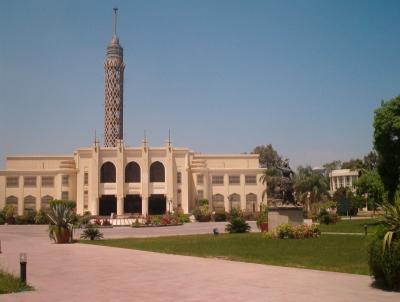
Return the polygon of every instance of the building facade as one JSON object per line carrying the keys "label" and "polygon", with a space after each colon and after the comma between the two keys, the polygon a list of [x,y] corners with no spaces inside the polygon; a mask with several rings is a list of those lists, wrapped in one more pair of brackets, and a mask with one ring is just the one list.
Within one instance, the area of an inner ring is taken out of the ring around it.
{"label": "building facade", "polygon": [[18,214],[22,215],[24,211],[37,210],[48,207],[51,200],[58,199],[75,201],[79,215],[89,210],[93,215],[107,216],[113,213],[119,215],[130,213],[151,214],[160,214],[179,208],[188,214],[196,205],[198,199],[208,199],[212,208],[216,211],[224,210],[228,211],[234,207],[253,212],[257,210],[263,201],[262,197],[265,185],[259,181],[265,169],[260,168],[258,154],[205,154],[193,152],[187,148],[174,147],[169,138],[164,147],[150,147],[146,137],[140,147],[128,147],[123,144],[123,78],[125,66],[123,59],[123,51],[116,33],[116,9],[114,16],[114,33],[108,46],[105,64],[104,135],[104,147],[95,139],[91,147],[78,149],[71,155],[63,155],[7,156],[5,170],[0,171],[0,209],[7,204],[15,206],[18,210]]}
{"label": "building facade", "polygon": [[338,190],[340,188],[349,188],[354,191],[354,187],[353,183],[357,180],[359,176],[359,171],[357,170],[345,169],[339,169],[337,170],[333,170],[329,173],[330,185],[330,190],[332,194]]}

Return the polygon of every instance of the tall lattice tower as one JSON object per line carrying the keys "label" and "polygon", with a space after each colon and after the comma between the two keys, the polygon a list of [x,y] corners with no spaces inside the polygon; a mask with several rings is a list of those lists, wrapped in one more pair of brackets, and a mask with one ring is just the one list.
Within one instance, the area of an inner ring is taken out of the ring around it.
{"label": "tall lattice tower", "polygon": [[117,140],[123,140],[123,78],[125,66],[123,60],[123,48],[119,45],[119,40],[116,34],[117,16],[117,8],[114,8],[113,29],[113,35],[110,43],[107,48],[107,53],[104,67],[105,69],[105,86],[104,131],[104,143],[105,147],[117,147]]}

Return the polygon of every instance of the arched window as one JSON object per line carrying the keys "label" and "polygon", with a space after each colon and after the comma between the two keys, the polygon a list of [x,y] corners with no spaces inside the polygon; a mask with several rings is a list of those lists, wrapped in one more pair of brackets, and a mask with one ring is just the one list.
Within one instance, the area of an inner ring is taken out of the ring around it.
{"label": "arched window", "polygon": [[18,206],[18,198],[15,196],[8,196],[6,200],[6,205],[9,205]]}
{"label": "arched window", "polygon": [[100,182],[103,183],[115,183],[116,181],[116,169],[114,164],[110,162],[106,162],[102,165],[101,169]]}
{"label": "arched window", "polygon": [[220,194],[214,194],[212,197],[212,206],[214,210],[218,212],[219,211],[225,211],[224,202],[224,196]]}
{"label": "arched window", "polygon": [[161,162],[157,161],[153,163],[152,163],[150,167],[150,182],[165,182],[165,170],[164,166]]}
{"label": "arched window", "polygon": [[36,198],[34,196],[30,195],[29,195],[24,198],[24,211],[31,211],[36,209]]}
{"label": "arched window", "polygon": [[41,207],[44,208],[49,208],[50,206],[50,202],[54,199],[53,197],[49,195],[46,195],[41,198]]}
{"label": "arched window", "polygon": [[241,199],[239,194],[233,193],[235,194],[231,194],[228,199],[229,199],[230,203],[231,209],[234,208],[240,208],[241,206],[241,202],[240,204]]}
{"label": "arched window", "polygon": [[246,195],[246,210],[250,212],[254,212],[257,211],[257,195],[253,193],[250,193]]}
{"label": "arched window", "polygon": [[141,181],[141,170],[139,164],[135,162],[132,162],[128,163],[125,169],[125,182],[128,183],[140,183]]}

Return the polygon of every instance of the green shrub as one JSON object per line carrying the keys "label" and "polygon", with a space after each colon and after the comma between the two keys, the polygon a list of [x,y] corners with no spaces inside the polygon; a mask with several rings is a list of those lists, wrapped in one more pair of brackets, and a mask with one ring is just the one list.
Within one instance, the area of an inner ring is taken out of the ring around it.
{"label": "green shrub", "polygon": [[198,204],[199,206],[203,206],[207,205],[208,207],[209,203],[208,199],[200,199],[199,201],[198,199]]}
{"label": "green shrub", "polygon": [[20,225],[27,224],[26,219],[24,216],[20,215],[19,215],[15,217],[14,222],[16,225]]}
{"label": "green shrub", "polygon": [[244,233],[249,232],[251,228],[247,222],[241,217],[233,217],[232,219],[231,217],[230,223],[226,226],[225,230],[230,233]]}
{"label": "green shrub", "polygon": [[90,224],[90,222],[93,217],[90,212],[86,211],[83,215],[76,215],[76,217],[74,219],[74,225],[79,228],[83,227]]}
{"label": "green shrub", "polygon": [[36,224],[47,224],[49,222],[45,213],[43,210],[39,210],[36,214],[34,218],[35,225]]}
{"label": "green shrub", "polygon": [[339,220],[339,216],[335,213],[330,213],[325,209],[321,209],[320,213],[318,214],[317,219],[320,223],[327,224],[335,224]]}
{"label": "green shrub", "polygon": [[5,223],[11,224],[15,223],[15,218],[16,208],[12,205],[5,205],[2,211],[3,215],[4,215]]}
{"label": "green shrub", "polygon": [[234,207],[232,207],[228,215],[228,220],[231,220],[237,218],[243,218],[243,212],[240,208]]}
{"label": "green shrub", "polygon": [[383,250],[383,236],[382,232],[378,232],[374,237],[369,247],[369,265],[371,274],[372,274],[377,282],[388,288],[392,290],[400,290],[400,240],[396,240],[392,241],[390,248]]}
{"label": "green shrub", "polygon": [[37,212],[34,210],[28,210],[30,211],[25,211],[24,216],[23,214],[24,221],[25,219],[26,224],[34,224],[35,222],[35,217]]}
{"label": "green shrub", "polygon": [[203,205],[195,208],[192,212],[192,213],[195,217],[197,221],[202,222],[207,222],[211,220],[211,212],[208,205]]}
{"label": "green shrub", "polygon": [[1,212],[0,215],[0,225],[4,225],[5,221],[4,214],[3,216]]}
{"label": "green shrub", "polygon": [[282,239],[287,238],[294,238],[294,229],[293,225],[289,224],[282,224],[278,226],[275,231],[278,238]]}
{"label": "green shrub", "polygon": [[309,226],[304,224],[296,226],[294,226],[290,224],[281,224],[276,228],[275,233],[276,238],[283,239],[302,239],[316,237],[320,236],[321,233],[319,229],[316,225],[313,225]]}
{"label": "green shrub", "polygon": [[227,213],[225,212],[216,212],[213,216],[213,220],[217,222],[222,222],[227,220]]}
{"label": "green shrub", "polygon": [[260,205],[260,212],[257,218],[256,223],[258,228],[260,229],[262,223],[268,222],[268,209],[267,205],[261,204]]}
{"label": "green shrub", "polygon": [[137,217],[133,223],[132,222],[132,227],[137,228],[141,226],[141,223],[140,223],[138,218]]}
{"label": "green shrub", "polygon": [[161,224],[161,216],[157,215],[153,215],[151,216],[150,217],[150,224],[157,226]]}
{"label": "green shrub", "polygon": [[98,228],[90,226],[89,226],[85,228],[80,237],[82,239],[88,239],[92,240],[101,239],[103,238],[103,234],[100,232]]}

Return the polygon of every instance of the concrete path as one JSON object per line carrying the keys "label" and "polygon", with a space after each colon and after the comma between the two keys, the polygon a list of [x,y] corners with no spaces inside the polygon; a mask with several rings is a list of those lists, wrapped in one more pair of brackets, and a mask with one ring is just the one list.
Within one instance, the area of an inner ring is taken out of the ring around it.
{"label": "concrete path", "polygon": [[[0,265],[15,273],[18,271],[18,252],[28,252],[28,280],[36,289],[35,291],[0,296],[1,302],[16,301],[126,301],[294,301],[299,302],[328,301],[400,301],[400,293],[385,292],[371,287],[372,278],[365,276],[244,263],[221,260],[162,254],[115,248],[79,244],[59,245],[50,243],[46,233],[46,227],[34,226],[0,226],[0,238],[3,252],[0,256]],[[201,224],[181,229],[188,232],[199,227],[207,230],[214,225]]]}

